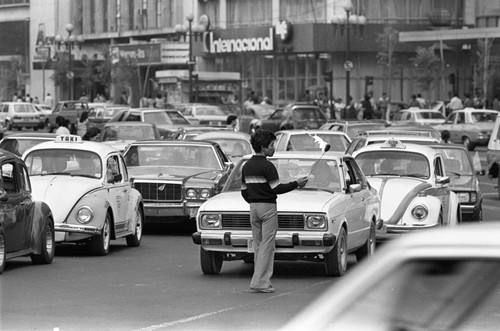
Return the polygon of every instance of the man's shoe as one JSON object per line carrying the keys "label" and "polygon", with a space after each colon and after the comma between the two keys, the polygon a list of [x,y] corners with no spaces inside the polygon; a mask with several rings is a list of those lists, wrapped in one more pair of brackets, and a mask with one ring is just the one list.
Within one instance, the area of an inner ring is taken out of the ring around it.
{"label": "man's shoe", "polygon": [[274,287],[271,286],[267,288],[250,288],[253,292],[262,293],[274,293],[275,291]]}

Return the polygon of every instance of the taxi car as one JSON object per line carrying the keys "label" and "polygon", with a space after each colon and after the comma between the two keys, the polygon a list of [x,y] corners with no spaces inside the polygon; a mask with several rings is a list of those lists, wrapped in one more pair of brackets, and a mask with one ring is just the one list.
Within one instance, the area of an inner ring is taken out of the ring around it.
{"label": "taxi car", "polygon": [[275,148],[276,152],[285,151],[314,151],[318,150],[318,146],[314,137],[318,137],[330,145],[329,151],[336,152],[342,152],[344,153],[351,142],[351,139],[343,132],[319,130],[283,130],[275,133],[276,137]]}
{"label": "taxi car", "polygon": [[[376,192],[370,185],[353,158],[341,153],[327,153],[323,155],[318,152],[276,152],[273,157],[267,158],[276,166],[281,182],[290,182],[301,176],[309,175],[309,180],[306,186],[278,196],[278,229],[276,237],[276,259],[314,261],[324,263],[327,276],[343,276],[347,270],[347,253],[355,253],[358,260],[373,254],[375,249],[375,233],[379,216],[380,201]],[[200,260],[202,272],[206,274],[218,274],[224,261],[238,260],[253,261],[253,246],[249,210],[249,205],[241,195],[241,168],[252,155],[247,155],[236,166],[224,188],[223,192],[210,199],[201,206],[197,215],[197,231],[192,236],[193,242],[200,246]]]}
{"label": "taxi car", "polygon": [[421,131],[390,129],[385,129],[383,130],[377,130],[361,132],[352,140],[346,152],[347,154],[351,154],[363,147],[370,145],[383,143],[390,138],[395,138],[404,143],[421,144],[426,145],[432,143],[437,143],[441,142],[441,139],[434,136],[431,132]]}
{"label": "taxi car", "polygon": [[25,164],[21,159],[14,154],[0,148],[0,174],[1,178],[0,191],[0,274],[4,271],[6,260],[29,255],[34,264],[50,264],[53,260],[55,251],[54,234],[54,222],[52,212],[47,204],[32,197],[32,189]]}
{"label": "taxi car", "polygon": [[80,136],[73,135],[58,136],[54,141],[39,144],[26,151],[23,156],[32,183],[34,199],[46,202],[53,212],[55,224],[55,239],[57,243],[89,243],[92,252],[96,255],[108,255],[111,239],[125,238],[128,246],[136,247],[141,244],[143,221],[143,204],[141,194],[131,186],[123,157],[118,150],[98,142],[82,141]]}
{"label": "taxi car", "polygon": [[407,144],[392,138],[381,144],[367,146],[357,151],[353,155],[372,186],[378,191],[381,201],[381,219],[383,223],[382,227],[377,230],[377,239],[388,239],[394,234],[398,234],[440,226],[453,226],[461,221],[461,213],[459,199],[449,188],[450,178],[447,174],[443,158],[440,152],[427,146],[412,144]]}
{"label": "taxi car", "polygon": [[445,167],[446,173],[450,178],[450,189],[457,194],[460,201],[460,207],[462,215],[462,220],[475,221],[482,221],[482,205],[483,195],[479,185],[478,175],[484,175],[485,171],[481,167],[479,155],[474,156],[475,163],[464,145],[444,143],[441,144],[433,144],[428,146],[438,151],[442,154]]}
{"label": "taxi car", "polygon": [[208,199],[221,191],[234,165],[228,158],[217,143],[206,141],[182,140],[143,140],[131,143],[124,152],[127,168],[133,180],[134,187],[141,193],[144,200],[145,214],[150,222],[163,222],[176,223],[187,222],[195,217],[200,205]]}
{"label": "taxi car", "polygon": [[444,123],[446,119],[440,111],[432,109],[423,109],[415,107],[410,107],[410,108],[402,110],[395,114],[391,122],[392,124],[396,124],[400,125],[403,124],[426,125],[436,125]]}
{"label": "taxi car", "polygon": [[434,127],[440,131],[448,130],[450,133],[450,141],[454,143],[459,143],[465,145],[469,151],[473,151],[478,146],[486,146],[488,143],[493,129],[496,118],[500,113],[500,112],[493,110],[466,108],[461,110],[456,110],[449,114],[444,123]]}
{"label": "taxi car", "polygon": [[323,330],[364,330],[371,331],[396,330],[498,330],[500,319],[498,312],[500,305],[500,279],[498,275],[500,268],[500,225],[492,223],[486,224],[468,224],[456,227],[436,229],[419,233],[414,233],[384,245],[371,260],[359,266],[345,277],[326,289],[324,293],[283,326],[282,331]]}

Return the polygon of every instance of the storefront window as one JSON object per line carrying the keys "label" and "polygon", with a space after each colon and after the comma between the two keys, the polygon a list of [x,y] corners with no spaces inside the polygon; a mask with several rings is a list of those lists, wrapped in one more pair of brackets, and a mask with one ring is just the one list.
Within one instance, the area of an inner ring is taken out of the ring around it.
{"label": "storefront window", "polygon": [[281,17],[293,23],[318,22],[326,22],[326,13],[328,12],[326,0],[312,0],[308,1],[300,0],[280,0],[280,17]]}
{"label": "storefront window", "polygon": [[248,26],[253,26],[272,25],[272,1],[266,0],[232,0],[227,2],[227,28],[234,28]]}
{"label": "storefront window", "polygon": [[219,0],[213,0],[209,1],[203,0],[199,0],[198,3],[200,16],[202,15],[206,15],[208,16],[210,20],[210,24],[211,28],[218,27],[220,26],[219,4]]}

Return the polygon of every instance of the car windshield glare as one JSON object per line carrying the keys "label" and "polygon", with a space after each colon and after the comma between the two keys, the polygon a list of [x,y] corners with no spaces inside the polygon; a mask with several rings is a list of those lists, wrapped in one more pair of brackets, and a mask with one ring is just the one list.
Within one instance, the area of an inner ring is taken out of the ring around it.
{"label": "car windshield glare", "polygon": [[382,176],[387,175],[415,177],[419,178],[428,179],[430,176],[430,167],[427,158],[423,155],[415,153],[403,151],[382,151],[378,150],[376,151],[365,152],[356,156],[356,160],[366,176]]}
{"label": "car windshield glare", "polygon": [[35,108],[31,105],[23,104],[14,104],[14,111],[17,113],[36,113],[36,112]]}
{"label": "car windshield glare", "polygon": [[105,127],[103,135],[102,141],[113,141],[122,140],[133,141],[143,139],[156,139],[154,132],[153,127],[149,126],[108,126],[110,127]]}
{"label": "car windshield glare", "polygon": [[131,146],[124,155],[127,166],[155,166],[189,168],[198,168],[218,170],[222,170],[222,166],[217,158],[216,153],[212,146],[190,145],[175,145],[163,145]]}
{"label": "car windshield glare", "polygon": [[75,176],[81,176],[95,178],[102,178],[102,165],[100,157],[95,152],[80,150],[56,149],[44,149],[42,150],[35,150],[28,154],[25,161],[30,176],[43,175],[48,175],[61,174]]}
{"label": "car windshield glare", "polygon": [[[339,192],[342,187],[341,178],[337,161],[324,159],[319,160],[313,159],[304,159],[294,158],[288,159],[280,158],[278,159],[268,158],[274,164],[277,169],[280,183],[286,183],[294,181],[300,177],[309,176],[308,182],[304,188],[309,189],[319,189],[334,192]],[[225,190],[230,191],[236,191],[241,190],[241,170],[246,160],[238,164],[232,173],[226,185]]]}

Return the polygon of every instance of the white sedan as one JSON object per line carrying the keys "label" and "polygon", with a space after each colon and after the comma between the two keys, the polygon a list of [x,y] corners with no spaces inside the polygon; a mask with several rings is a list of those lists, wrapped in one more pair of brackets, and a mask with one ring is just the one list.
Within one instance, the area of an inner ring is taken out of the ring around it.
{"label": "white sedan", "polygon": [[390,139],[382,144],[369,145],[358,150],[353,155],[372,186],[377,189],[381,200],[381,217],[384,226],[377,232],[377,239],[383,239],[388,234],[399,234],[414,230],[420,230],[433,227],[455,225],[461,221],[461,213],[458,196],[449,189],[450,178],[446,175],[443,157],[439,151],[426,146],[411,144],[406,144],[396,139]]}
{"label": "white sedan", "polygon": [[[281,182],[286,183],[308,174],[309,180],[306,186],[278,196],[278,230],[276,238],[276,259],[317,261],[324,263],[328,276],[342,276],[347,270],[347,253],[356,253],[357,259],[372,255],[375,249],[375,234],[379,216],[379,200],[375,190],[370,186],[352,157],[338,153],[327,153],[320,159],[322,152],[286,152],[277,154],[268,159],[276,165]],[[238,164],[231,174],[222,192],[206,201],[199,209],[197,216],[197,231],[192,236],[194,243],[200,245],[201,269],[204,274],[219,274],[223,261],[238,260],[253,261],[252,236],[248,203],[241,197],[241,167],[251,157],[247,155]]]}
{"label": "white sedan", "polygon": [[33,199],[43,201],[48,204],[53,213],[56,233],[55,241],[59,243],[89,243],[93,253],[97,255],[108,255],[111,239],[126,238],[128,246],[139,246],[142,238],[143,216],[143,202],[140,193],[131,186],[123,157],[116,149],[98,142],[82,141],[79,136],[68,135],[66,136],[57,136],[55,140],[39,144],[26,151],[23,156],[31,180]]}

